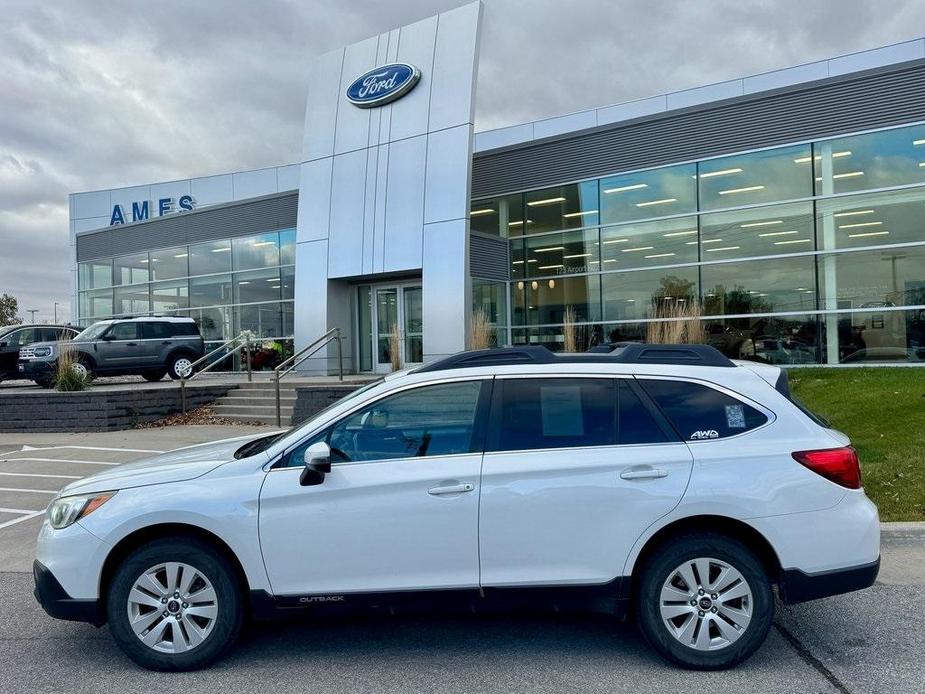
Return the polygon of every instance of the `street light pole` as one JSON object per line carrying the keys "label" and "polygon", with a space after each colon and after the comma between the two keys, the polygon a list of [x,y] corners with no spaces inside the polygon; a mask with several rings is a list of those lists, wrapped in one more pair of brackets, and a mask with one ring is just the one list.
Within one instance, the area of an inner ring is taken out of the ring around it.
{"label": "street light pole", "polygon": [[35,322],[35,314],[39,311],[35,309],[30,309],[26,311],[31,314],[30,318],[30,322],[34,324]]}
{"label": "street light pole", "polygon": [[57,315],[57,307],[59,302],[55,301],[57,302],[54,302],[54,323],[56,326],[58,322]]}

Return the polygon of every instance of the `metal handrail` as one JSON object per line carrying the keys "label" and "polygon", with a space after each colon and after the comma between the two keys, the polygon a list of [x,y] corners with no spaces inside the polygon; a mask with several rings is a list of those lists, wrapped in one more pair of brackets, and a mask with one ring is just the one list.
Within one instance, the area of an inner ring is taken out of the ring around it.
{"label": "metal handrail", "polygon": [[339,376],[339,380],[343,381],[342,339],[340,328],[336,327],[331,329],[323,335],[282,362],[274,368],[274,376],[276,396],[276,426],[282,426],[281,409],[281,397],[280,380],[294,370],[297,366],[333,341],[337,343],[337,352]]}
{"label": "metal handrail", "polygon": [[[237,336],[223,343],[191,364],[189,368],[189,375],[180,377],[181,401],[182,414],[187,414],[186,382],[191,380],[210,370],[227,358],[237,353],[243,349],[246,355],[246,363],[248,382],[252,382],[251,349],[251,341],[252,332],[246,330]],[[233,349],[225,353],[223,357],[212,362],[205,367],[197,371],[196,368],[214,355],[237,343],[241,343]]]}

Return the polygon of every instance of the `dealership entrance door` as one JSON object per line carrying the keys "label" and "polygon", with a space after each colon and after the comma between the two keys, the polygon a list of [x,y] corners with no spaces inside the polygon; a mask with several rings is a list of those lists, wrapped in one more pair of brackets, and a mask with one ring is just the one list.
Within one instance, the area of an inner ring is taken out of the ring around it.
{"label": "dealership entrance door", "polygon": [[[420,364],[423,360],[422,286],[419,281],[413,283],[366,285],[358,287],[358,301],[359,371],[389,373],[392,369],[393,342],[397,342],[398,354],[402,367]],[[397,331],[397,340],[393,339],[393,331]]]}

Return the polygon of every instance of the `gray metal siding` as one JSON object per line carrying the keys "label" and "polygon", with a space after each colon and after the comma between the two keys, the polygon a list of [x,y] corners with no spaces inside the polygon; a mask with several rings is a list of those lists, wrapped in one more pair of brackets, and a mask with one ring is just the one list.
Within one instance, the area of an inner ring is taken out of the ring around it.
{"label": "gray metal siding", "polygon": [[161,217],[149,221],[111,227],[77,236],[77,262],[159,248],[163,248],[296,227],[298,190],[205,209]]}
{"label": "gray metal siding", "polygon": [[925,63],[916,61],[897,67],[812,83],[652,117],[629,124],[610,126],[474,156],[471,194],[475,198],[599,177],[624,171],[704,158],[718,155],[906,123],[925,119]]}
{"label": "gray metal siding", "polygon": [[470,233],[470,275],[477,278],[504,281],[509,279],[510,260],[509,255],[509,245],[506,239],[498,237],[476,233]]}

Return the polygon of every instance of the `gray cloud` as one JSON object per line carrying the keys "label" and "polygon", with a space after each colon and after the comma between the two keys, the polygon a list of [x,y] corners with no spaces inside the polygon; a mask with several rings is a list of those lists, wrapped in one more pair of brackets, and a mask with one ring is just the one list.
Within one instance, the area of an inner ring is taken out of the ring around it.
{"label": "gray cloud", "polygon": [[[42,318],[51,319],[52,302],[68,300],[67,193],[286,163],[299,159],[308,64],[315,55],[460,4],[459,0],[261,0],[200,1],[82,0],[55,4],[0,0],[0,219],[0,290],[17,294],[23,309],[38,308]],[[925,4],[912,0],[887,3],[862,0],[704,0],[682,3],[659,0],[486,0],[477,108],[477,130],[495,127],[713,82],[912,38],[925,23]]]}

